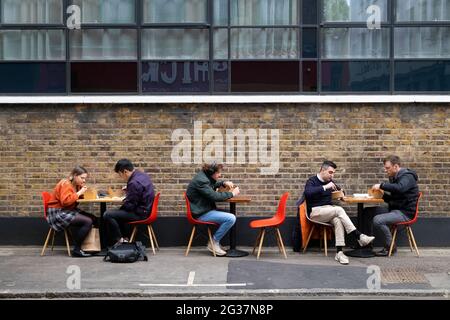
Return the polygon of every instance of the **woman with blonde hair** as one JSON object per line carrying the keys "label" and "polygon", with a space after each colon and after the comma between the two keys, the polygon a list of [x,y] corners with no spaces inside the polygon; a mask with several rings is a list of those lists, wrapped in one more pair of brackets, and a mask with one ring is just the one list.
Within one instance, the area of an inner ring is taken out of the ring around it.
{"label": "woman with blonde hair", "polygon": [[81,245],[88,234],[93,224],[97,222],[97,218],[94,216],[77,208],[77,200],[82,198],[87,189],[86,182],[88,175],[87,170],[81,166],[76,166],[71,172],[69,177],[59,181],[54,190],[48,203],[47,216],[47,220],[50,226],[56,231],[62,231],[68,227],[72,227],[72,234],[74,242],[74,248],[72,252],[72,257],[88,257],[92,255],[87,253],[81,249]]}

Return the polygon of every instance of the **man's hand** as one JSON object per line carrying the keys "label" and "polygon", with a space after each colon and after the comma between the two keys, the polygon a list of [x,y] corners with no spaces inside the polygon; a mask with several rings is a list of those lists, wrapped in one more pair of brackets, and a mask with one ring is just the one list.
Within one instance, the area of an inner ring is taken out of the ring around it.
{"label": "man's hand", "polygon": [[332,189],[333,191],[337,190],[337,189],[336,185],[332,182],[327,183],[329,184],[324,185],[325,190],[327,190]]}
{"label": "man's hand", "polygon": [[372,190],[380,190],[380,185],[382,184],[376,184],[372,186]]}
{"label": "man's hand", "polygon": [[230,188],[231,190],[234,186],[233,182],[229,181],[225,181],[223,184],[224,186]]}
{"label": "man's hand", "polygon": [[77,193],[78,196],[81,196],[82,195],[86,192],[88,188],[87,186],[83,186]]}
{"label": "man's hand", "polygon": [[240,192],[239,187],[235,187],[237,188],[233,189],[232,194],[233,192],[233,197],[234,197],[240,194]]}

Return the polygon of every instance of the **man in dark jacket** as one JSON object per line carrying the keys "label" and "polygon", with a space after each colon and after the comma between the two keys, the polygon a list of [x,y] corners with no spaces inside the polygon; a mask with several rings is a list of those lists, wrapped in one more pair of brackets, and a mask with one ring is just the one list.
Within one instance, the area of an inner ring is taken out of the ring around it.
{"label": "man in dark jacket", "polygon": [[[240,192],[238,187],[233,188],[232,181],[219,181],[223,165],[213,162],[210,164],[204,164],[201,170],[197,173],[189,184],[186,193],[189,200],[193,217],[199,220],[207,222],[213,222],[219,224],[219,227],[213,236],[212,243],[208,243],[207,249],[212,252],[215,251],[216,255],[222,256],[226,254],[224,250],[220,245],[220,241],[234,224],[236,219],[233,214],[216,210],[216,202],[223,201],[238,195]],[[217,192],[216,189],[220,187],[227,187],[232,188],[232,192]]]}
{"label": "man in dark jacket", "polygon": [[384,207],[370,208],[365,209],[368,216],[374,215],[373,222],[373,227],[380,230],[384,235],[384,248],[375,254],[378,256],[387,256],[389,252],[389,248],[392,240],[392,236],[388,225],[411,220],[414,216],[416,209],[416,204],[419,193],[417,182],[418,178],[417,174],[412,170],[401,167],[400,157],[393,155],[384,158],[384,169],[389,178],[389,182],[383,182],[372,187],[373,190],[384,190],[383,199],[388,204],[388,208]]}
{"label": "man in dark jacket", "polygon": [[131,161],[127,159],[121,159],[116,164],[114,170],[125,181],[127,181],[126,193],[126,197],[123,202],[122,206],[118,209],[110,209],[105,212],[104,217],[112,243],[115,243],[127,241],[127,239],[123,238],[121,228],[123,229],[127,224],[128,222],[146,219],[150,213],[155,193],[154,192],[154,188],[150,177],[145,173],[135,169]]}

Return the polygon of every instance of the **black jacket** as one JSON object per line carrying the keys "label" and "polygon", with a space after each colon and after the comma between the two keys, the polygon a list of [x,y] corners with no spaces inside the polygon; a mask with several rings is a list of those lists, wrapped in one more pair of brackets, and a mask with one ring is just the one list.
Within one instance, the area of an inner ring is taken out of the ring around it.
{"label": "black jacket", "polygon": [[216,202],[222,201],[233,197],[233,192],[216,192],[215,189],[223,185],[223,181],[216,181],[209,176],[202,170],[197,173],[189,184],[186,193],[189,200],[191,206],[191,210],[194,217],[198,217],[205,213],[216,209]]}
{"label": "black jacket", "polygon": [[395,177],[390,177],[388,182],[381,183],[380,188],[385,191],[383,198],[385,202],[389,204],[389,210],[399,210],[411,219],[413,218],[416,210],[416,205],[419,192],[417,183],[418,179],[417,174],[413,170],[402,168],[396,175]]}
{"label": "black jacket", "polygon": [[127,184],[126,197],[120,209],[129,212],[133,212],[142,217],[147,217],[150,213],[153,202],[154,196],[155,196],[154,189],[150,176],[145,173],[138,170],[135,170],[128,180]]}

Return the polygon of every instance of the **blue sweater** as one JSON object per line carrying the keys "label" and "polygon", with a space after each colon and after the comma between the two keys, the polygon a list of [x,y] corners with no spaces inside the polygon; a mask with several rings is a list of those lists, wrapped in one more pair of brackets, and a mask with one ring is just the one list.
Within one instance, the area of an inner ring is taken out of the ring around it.
{"label": "blue sweater", "polygon": [[[316,175],[309,178],[306,183],[304,193],[307,206],[308,215],[310,214],[313,207],[328,205],[332,205],[332,189],[324,190],[323,186],[330,182],[322,182],[318,179],[317,175]],[[339,191],[341,189],[336,185]]]}

